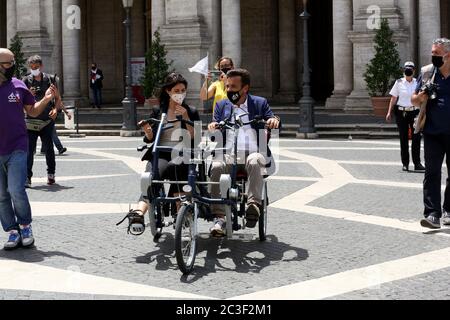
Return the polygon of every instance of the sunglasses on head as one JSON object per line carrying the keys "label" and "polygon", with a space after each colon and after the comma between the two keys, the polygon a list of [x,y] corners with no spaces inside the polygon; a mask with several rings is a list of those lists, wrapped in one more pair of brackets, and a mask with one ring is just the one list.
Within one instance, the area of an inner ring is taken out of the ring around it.
{"label": "sunglasses on head", "polygon": [[15,60],[11,60],[13,61],[3,62],[0,61],[0,65],[5,68],[9,68],[15,65]]}

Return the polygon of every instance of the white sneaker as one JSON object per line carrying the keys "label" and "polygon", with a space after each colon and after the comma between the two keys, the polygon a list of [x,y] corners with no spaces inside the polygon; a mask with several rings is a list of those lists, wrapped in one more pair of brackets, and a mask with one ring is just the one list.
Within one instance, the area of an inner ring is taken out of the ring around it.
{"label": "white sneaker", "polygon": [[21,236],[19,232],[17,231],[11,231],[9,237],[8,241],[6,242],[4,246],[4,250],[13,250],[19,247],[21,243]]}
{"label": "white sneaker", "polygon": [[214,225],[210,230],[211,235],[214,237],[224,237],[226,234],[225,226],[226,224],[225,219],[221,218],[216,218],[214,221]]}
{"label": "white sneaker", "polygon": [[24,247],[30,247],[34,245],[35,241],[31,225],[29,225],[25,227],[24,226],[20,226],[21,232],[20,230],[22,241],[23,248]]}

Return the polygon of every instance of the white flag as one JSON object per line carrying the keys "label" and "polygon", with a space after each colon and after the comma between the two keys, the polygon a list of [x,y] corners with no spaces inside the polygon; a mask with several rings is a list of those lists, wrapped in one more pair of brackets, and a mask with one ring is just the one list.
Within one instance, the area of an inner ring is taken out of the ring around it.
{"label": "white flag", "polygon": [[209,69],[208,71],[209,62],[209,58],[207,55],[206,57],[198,62],[194,67],[188,69],[191,73],[194,72],[202,74],[206,76],[208,75]]}

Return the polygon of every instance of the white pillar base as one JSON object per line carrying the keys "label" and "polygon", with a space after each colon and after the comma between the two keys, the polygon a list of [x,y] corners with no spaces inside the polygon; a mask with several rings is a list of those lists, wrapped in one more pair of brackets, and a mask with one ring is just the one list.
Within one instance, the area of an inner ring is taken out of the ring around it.
{"label": "white pillar base", "polygon": [[296,136],[297,139],[304,140],[312,140],[320,138],[318,133],[297,133]]}
{"label": "white pillar base", "polygon": [[142,137],[142,133],[139,129],[139,131],[129,130],[121,130],[120,133],[120,137],[124,137],[128,138],[133,137]]}

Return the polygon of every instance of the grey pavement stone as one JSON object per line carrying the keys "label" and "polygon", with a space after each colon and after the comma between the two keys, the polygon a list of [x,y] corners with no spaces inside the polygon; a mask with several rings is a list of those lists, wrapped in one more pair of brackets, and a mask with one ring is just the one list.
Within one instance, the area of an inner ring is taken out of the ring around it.
{"label": "grey pavement stone", "polygon": [[[34,224],[37,248],[32,250],[0,251],[0,259],[8,259],[48,266],[65,270],[77,265],[83,273],[219,298],[226,298],[291,284],[445,248],[449,246],[444,239],[435,236],[402,231],[384,227],[270,208],[268,229],[269,241],[261,244],[256,237],[254,241],[200,240],[195,270],[191,276],[183,277],[179,271],[174,254],[173,229],[169,228],[159,244],[154,244],[149,232],[138,238],[126,235],[125,225],[118,227],[114,226],[123,216],[119,214],[83,216],[36,217]],[[140,195],[139,176],[122,163],[107,162],[78,163],[58,162],[57,176],[123,174],[128,176],[113,178],[76,180],[64,182],[54,188],[36,185],[29,193],[31,201],[58,202],[135,203]],[[312,203],[319,207],[354,211],[364,214],[389,217],[409,221],[416,221],[422,216],[422,191],[418,189],[348,185]],[[332,299],[416,299],[449,297],[448,286],[449,269],[380,286],[346,294]],[[281,140],[280,146],[306,147],[315,146],[330,148],[330,150],[292,150],[296,152],[337,160],[400,162],[399,150],[335,151],[332,147],[398,147],[381,144],[370,145],[355,141],[339,142],[317,140],[313,142]],[[421,183],[420,175],[398,173],[399,167],[344,165],[356,178]],[[69,299],[82,300],[135,299],[137,298],[0,290],[0,299]],[[114,142],[64,141],[70,154],[63,159],[91,159],[96,157],[80,154],[71,154],[69,148],[133,148],[141,144],[140,139],[123,139],[115,137]],[[271,203],[309,186],[314,182],[273,180],[268,184]],[[317,172],[308,164],[281,164],[280,176],[319,177]],[[123,151],[112,151],[138,159],[141,155],[134,150]],[[36,167],[41,176],[45,176],[45,163],[37,162]],[[200,225],[201,232],[206,233],[211,225],[202,221]],[[240,232],[257,235],[257,230],[247,230]],[[0,243],[7,239],[4,234],[0,234]],[[282,156],[281,160],[292,160]]]}
{"label": "grey pavement stone", "polygon": [[400,152],[400,145],[399,141],[395,140],[384,140],[377,143],[377,141],[371,140],[370,143],[365,143],[368,141],[363,141],[353,140],[351,141],[347,139],[343,140],[320,140],[308,141],[296,140],[294,141],[282,139],[278,144],[282,147],[327,147],[331,148],[340,147],[368,148],[398,148],[398,152]]}
{"label": "grey pavement stone", "polygon": [[[134,174],[136,173],[125,164],[121,161],[98,161],[90,163],[88,162],[57,162],[56,166],[56,170],[57,176],[71,177],[76,176],[87,176],[106,175],[129,174]],[[34,177],[46,177],[47,173],[47,167],[45,162],[36,162],[33,167]]]}
{"label": "grey pavement stone", "polygon": [[[422,184],[424,179],[424,173],[416,172],[403,172],[401,163],[400,161],[398,166],[361,165],[349,164],[340,164],[345,169],[354,177],[361,180],[379,180],[395,182],[400,182],[415,183]],[[444,185],[447,177],[447,169],[443,167],[442,174],[442,182]],[[413,166],[410,166],[410,169],[413,170]]]}
{"label": "grey pavement stone", "polygon": [[430,273],[424,274],[416,277],[390,283],[384,284],[380,286],[370,288],[330,298],[329,300],[423,300],[427,301],[442,300],[450,300],[450,269],[445,269]]}
{"label": "grey pavement stone", "polygon": [[[56,161],[58,161],[58,159],[84,159],[87,157],[90,159],[105,159],[104,157],[94,156],[91,155],[87,156],[84,154],[71,151],[68,147],[68,152],[62,155],[58,155],[58,153],[56,150]],[[45,156],[40,154],[40,147],[38,147],[38,153],[36,154],[34,159],[37,160],[45,161]],[[80,144],[79,148],[84,148]]]}
{"label": "grey pavement stone", "polygon": [[30,201],[47,202],[66,202],[99,203],[136,203],[140,194],[139,175],[134,174],[120,177],[108,178],[101,178],[85,180],[78,180],[58,182],[58,175],[56,179],[57,184],[53,186],[48,186],[44,183],[38,184],[33,184],[33,188],[27,191]]}
{"label": "grey pavement stone", "polygon": [[406,189],[355,184],[350,184],[324,197],[309,204],[309,205],[320,207],[327,209],[334,209],[350,211],[368,215],[372,215],[402,220],[411,222],[420,220],[423,216],[423,194],[421,189]]}
{"label": "grey pavement stone", "polygon": [[378,150],[374,151],[368,150],[335,150],[332,149],[328,150],[291,150],[294,152],[306,154],[312,156],[319,157],[331,160],[344,161],[356,160],[359,161],[383,161],[396,162],[398,161],[401,165],[400,151],[392,150]]}
{"label": "grey pavement stone", "polygon": [[277,176],[300,177],[321,178],[321,176],[310,164],[304,163],[293,164],[289,163],[282,163],[277,166],[277,170],[276,174]]}
{"label": "grey pavement stone", "polygon": [[[64,269],[77,265],[83,273],[140,283],[220,298],[227,298],[273,287],[276,280],[276,286],[290,284],[367,266],[443,248],[449,245],[438,241],[430,241],[430,236],[406,232],[364,224],[313,216],[300,213],[270,209],[269,228],[269,242],[261,243],[256,239],[252,241],[200,240],[199,245],[199,252],[194,273],[185,279],[179,272],[174,255],[173,233],[168,233],[160,244],[153,244],[149,232],[137,239],[127,236],[123,227],[116,227],[117,216],[103,215],[84,217],[80,216],[43,218],[37,218],[34,223],[38,249],[30,251],[0,252],[0,259],[14,259]],[[202,229],[206,232],[208,224],[202,223]]]}
{"label": "grey pavement stone", "polygon": [[134,150],[101,150],[101,152],[109,153],[115,155],[124,156],[139,159],[146,153],[144,152],[139,152],[136,150],[137,146],[133,147],[134,146],[128,146],[125,148],[134,148]]}
{"label": "grey pavement stone", "polygon": [[313,182],[289,181],[271,180],[268,184],[268,189],[269,203],[273,203],[296,192],[309,186],[313,184]]}

